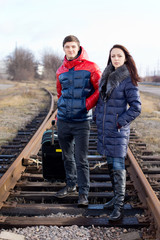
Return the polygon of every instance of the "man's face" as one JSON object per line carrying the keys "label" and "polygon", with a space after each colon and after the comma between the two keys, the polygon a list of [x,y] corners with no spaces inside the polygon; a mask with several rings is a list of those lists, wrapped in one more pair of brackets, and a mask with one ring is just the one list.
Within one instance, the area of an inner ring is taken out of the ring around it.
{"label": "man's face", "polygon": [[70,60],[72,60],[76,58],[78,54],[79,48],[78,44],[76,43],[78,42],[66,42],[63,48],[67,59]]}

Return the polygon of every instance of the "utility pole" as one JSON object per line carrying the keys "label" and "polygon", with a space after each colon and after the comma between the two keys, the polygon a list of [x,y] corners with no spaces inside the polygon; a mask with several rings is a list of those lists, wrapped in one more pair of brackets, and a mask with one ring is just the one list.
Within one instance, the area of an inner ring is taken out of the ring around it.
{"label": "utility pole", "polygon": [[160,63],[158,58],[157,65],[157,76],[159,76],[160,74]]}

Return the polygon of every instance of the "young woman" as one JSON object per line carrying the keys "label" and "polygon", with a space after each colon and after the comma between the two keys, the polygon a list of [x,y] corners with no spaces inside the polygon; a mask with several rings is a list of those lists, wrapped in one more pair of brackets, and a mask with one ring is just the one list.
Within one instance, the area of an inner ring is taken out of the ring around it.
{"label": "young woman", "polygon": [[109,217],[109,220],[116,221],[122,218],[123,214],[123,208],[125,195],[126,181],[125,158],[127,151],[128,144],[129,140],[130,128],[130,123],[140,114],[141,110],[141,103],[138,89],[137,84],[140,80],[137,71],[135,63],[132,57],[124,46],[120,45],[114,45],[111,49],[109,55],[108,63],[103,73],[100,81],[99,90],[100,93],[98,102],[96,108],[95,113],[96,121],[98,132],[98,152],[102,155],[106,156],[109,172],[114,192],[114,196],[112,200],[108,202],[104,205],[104,208],[113,208],[113,211]]}

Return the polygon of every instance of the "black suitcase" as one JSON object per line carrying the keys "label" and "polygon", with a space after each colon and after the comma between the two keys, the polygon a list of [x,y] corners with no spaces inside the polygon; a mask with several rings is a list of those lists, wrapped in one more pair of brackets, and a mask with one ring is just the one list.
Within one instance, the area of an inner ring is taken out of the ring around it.
{"label": "black suitcase", "polygon": [[42,138],[42,163],[43,175],[44,179],[48,180],[49,181],[61,180],[65,180],[65,174],[64,163],[62,157],[62,151],[59,144],[58,138],[57,131],[54,130],[54,120],[52,123],[52,129],[46,130],[43,135]]}

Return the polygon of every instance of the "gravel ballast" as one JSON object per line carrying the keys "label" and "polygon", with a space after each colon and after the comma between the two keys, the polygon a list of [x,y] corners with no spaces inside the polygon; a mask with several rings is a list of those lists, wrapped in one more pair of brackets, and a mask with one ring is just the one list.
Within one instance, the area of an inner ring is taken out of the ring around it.
{"label": "gravel ballast", "polygon": [[[83,227],[79,227],[75,225],[67,227],[65,227],[50,226],[50,227],[41,226],[33,227],[19,228],[15,228],[6,231],[9,231],[8,232],[17,234],[21,235],[25,237],[25,240],[119,240],[128,239],[130,240],[143,239],[139,236],[141,235],[138,230],[132,229],[126,229],[113,227],[109,228],[103,227],[94,227],[94,226],[87,228]],[[2,229],[0,232],[2,232],[7,230]]]}

